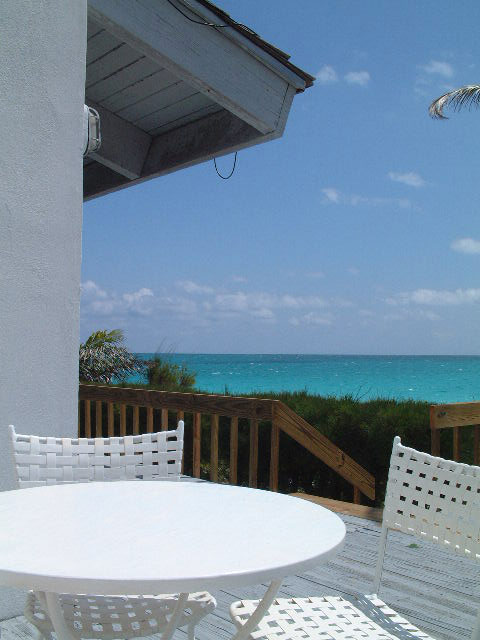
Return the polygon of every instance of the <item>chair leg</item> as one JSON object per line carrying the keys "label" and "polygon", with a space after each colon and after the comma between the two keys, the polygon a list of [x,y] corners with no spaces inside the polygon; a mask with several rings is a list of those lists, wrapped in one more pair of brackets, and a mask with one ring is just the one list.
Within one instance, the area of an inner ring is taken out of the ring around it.
{"label": "chair leg", "polygon": [[50,633],[47,638],[39,629],[35,627],[34,630],[33,638],[35,638],[35,640],[52,640],[52,636]]}

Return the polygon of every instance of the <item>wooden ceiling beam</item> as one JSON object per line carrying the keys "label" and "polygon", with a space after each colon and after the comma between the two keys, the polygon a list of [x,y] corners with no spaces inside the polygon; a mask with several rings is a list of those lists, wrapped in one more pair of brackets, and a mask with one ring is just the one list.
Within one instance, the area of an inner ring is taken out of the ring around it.
{"label": "wooden ceiling beam", "polygon": [[87,95],[86,103],[98,111],[100,119],[102,142],[100,149],[89,156],[101,164],[130,180],[139,178],[152,141],[152,137],[137,127],[112,113],[103,107],[89,100]]}

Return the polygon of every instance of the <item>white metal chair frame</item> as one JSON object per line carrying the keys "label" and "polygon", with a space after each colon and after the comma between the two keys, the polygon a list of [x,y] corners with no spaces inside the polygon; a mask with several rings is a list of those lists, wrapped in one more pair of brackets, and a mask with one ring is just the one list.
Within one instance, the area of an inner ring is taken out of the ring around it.
{"label": "white metal chair frame", "polygon": [[[177,429],[155,433],[107,438],[59,438],[17,434],[13,426],[9,427],[12,441],[17,485],[21,488],[66,483],[126,480],[180,480],[183,451],[184,422],[179,420]],[[169,640],[176,628],[187,627],[189,640],[195,640],[194,626],[216,607],[216,600],[207,592],[176,594],[112,596],[61,594],[53,601],[50,594],[30,591],[28,595],[24,615],[47,639],[54,630],[51,618],[47,612],[56,611],[57,623],[64,627],[68,635],[75,638],[126,639],[159,633],[163,633],[162,640]]]}
{"label": "white metal chair frame", "polygon": [[[480,468],[440,458],[403,446],[399,437],[395,437],[393,446],[387,486],[379,550],[372,594],[349,599],[337,596],[281,599],[275,599],[267,614],[249,635],[256,640],[299,640],[303,639],[328,640],[357,640],[365,638],[372,640],[412,640],[417,639],[432,640],[430,636],[415,627],[378,598],[389,529],[403,532],[437,544],[457,554],[480,561]],[[246,600],[233,603],[229,611],[235,624],[239,630],[251,621],[250,617],[256,610],[259,601]],[[480,611],[470,640],[480,640]]]}

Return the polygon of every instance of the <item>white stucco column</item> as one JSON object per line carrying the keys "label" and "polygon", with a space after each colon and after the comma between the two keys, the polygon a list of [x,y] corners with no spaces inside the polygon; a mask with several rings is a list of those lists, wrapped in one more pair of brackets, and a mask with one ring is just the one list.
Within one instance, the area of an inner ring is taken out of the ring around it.
{"label": "white stucco column", "polygon": [[[71,435],[76,434],[77,416],[79,319],[82,206],[82,120],[84,97],[86,40],[86,0],[3,0],[0,4],[0,490],[13,488],[11,453],[7,435],[7,424],[13,423],[19,433]],[[23,594],[12,590],[0,589],[0,619],[17,614],[23,605]]]}

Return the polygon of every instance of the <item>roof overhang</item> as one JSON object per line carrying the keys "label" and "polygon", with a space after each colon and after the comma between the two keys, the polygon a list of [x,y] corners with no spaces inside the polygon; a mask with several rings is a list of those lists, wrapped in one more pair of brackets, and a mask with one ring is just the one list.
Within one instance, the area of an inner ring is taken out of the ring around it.
{"label": "roof overhang", "polygon": [[[206,0],[88,0],[88,29],[85,103],[98,110],[101,119],[102,145],[99,151],[84,160],[84,198],[88,199],[282,136],[294,95],[312,84],[313,78],[290,63],[288,56],[263,40]],[[197,22],[230,25],[225,28],[205,25]]]}

